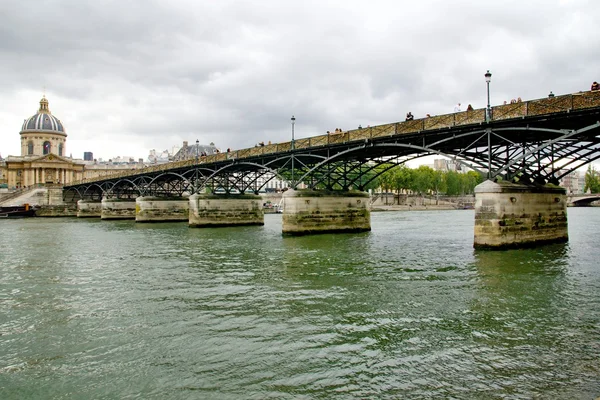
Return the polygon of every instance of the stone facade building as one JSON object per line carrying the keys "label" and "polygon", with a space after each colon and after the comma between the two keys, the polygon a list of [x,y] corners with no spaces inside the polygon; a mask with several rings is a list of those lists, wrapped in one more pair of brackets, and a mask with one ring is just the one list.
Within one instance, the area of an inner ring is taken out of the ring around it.
{"label": "stone facade building", "polygon": [[9,156],[0,162],[0,175],[3,185],[7,186],[9,190],[50,185],[63,185],[86,178],[92,178],[134,168],[142,167],[143,165],[120,164],[116,165],[93,165],[80,159],[74,159],[66,155],[67,134],[62,122],[50,112],[48,100],[44,96],[40,101],[40,107],[36,114],[25,119],[20,131],[21,143],[21,156]]}
{"label": "stone facade building", "polygon": [[24,120],[20,133],[21,139],[21,156],[7,156],[3,165],[4,177],[9,188],[21,188],[46,184],[67,184],[83,177],[84,164],[66,156],[66,144],[67,134],[61,121],[50,112],[48,100],[44,96],[40,101],[40,107],[37,113]]}

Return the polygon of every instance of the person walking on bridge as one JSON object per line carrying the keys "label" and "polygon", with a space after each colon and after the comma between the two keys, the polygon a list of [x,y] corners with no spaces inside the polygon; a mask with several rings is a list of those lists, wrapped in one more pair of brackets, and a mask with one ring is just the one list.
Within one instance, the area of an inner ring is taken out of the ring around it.
{"label": "person walking on bridge", "polygon": [[591,86],[591,91],[596,91],[600,90],[600,84],[597,83],[599,82],[594,81]]}
{"label": "person walking on bridge", "polygon": [[460,112],[461,110],[461,103],[459,102],[454,108],[454,112]]}

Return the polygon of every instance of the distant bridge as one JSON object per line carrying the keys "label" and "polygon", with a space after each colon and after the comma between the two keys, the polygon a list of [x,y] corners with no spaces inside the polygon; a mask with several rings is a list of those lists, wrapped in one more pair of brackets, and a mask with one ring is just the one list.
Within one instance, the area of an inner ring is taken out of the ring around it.
{"label": "distant bridge", "polygon": [[582,194],[578,195],[570,195],[568,198],[568,203],[574,206],[588,206],[592,203],[598,201],[600,201],[600,194]]}
{"label": "distant bridge", "polygon": [[302,183],[311,188],[339,189],[344,190],[352,188],[361,190],[380,173],[384,172],[395,165],[426,156],[436,155],[448,157],[492,178],[524,182],[557,183],[562,177],[600,157],[600,91],[573,94],[496,106],[491,109],[490,120],[486,122],[486,109],[480,109],[352,130],[342,133],[317,136],[179,161],[72,183],[64,187],[64,197],[66,201],[77,199],[132,198],[139,196],[176,196],[199,193],[208,187],[214,192],[236,193],[257,192],[276,176],[287,181],[293,189]]}

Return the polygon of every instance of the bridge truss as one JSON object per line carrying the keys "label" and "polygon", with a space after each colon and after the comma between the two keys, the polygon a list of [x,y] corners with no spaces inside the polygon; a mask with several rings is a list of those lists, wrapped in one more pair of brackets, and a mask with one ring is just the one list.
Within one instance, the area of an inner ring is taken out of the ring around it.
{"label": "bridge truss", "polygon": [[[214,193],[257,193],[272,179],[278,177],[294,188],[301,183],[310,188],[342,189],[347,190],[351,188],[361,190],[378,175],[397,165],[426,156],[437,155],[447,157],[485,175],[490,179],[500,178],[519,182],[556,183],[564,176],[600,157],[600,95],[592,93],[579,98],[572,95],[495,107],[493,121],[485,122],[484,116],[485,110],[481,110],[385,125],[342,133],[303,139],[290,143],[237,151],[207,158],[195,159],[148,168],[126,176],[114,176],[75,184],[65,187],[65,200],[82,199],[99,199],[103,197],[132,198],[139,196],[178,196],[203,192],[207,189]],[[576,106],[583,101],[584,106]]]}

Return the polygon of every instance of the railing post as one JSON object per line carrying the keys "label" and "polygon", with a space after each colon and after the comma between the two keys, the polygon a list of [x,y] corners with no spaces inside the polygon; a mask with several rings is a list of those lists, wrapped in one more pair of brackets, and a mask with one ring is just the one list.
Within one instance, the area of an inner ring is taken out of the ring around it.
{"label": "railing post", "polygon": [[489,127],[485,130],[487,131],[488,147],[488,179],[491,179],[491,130]]}
{"label": "railing post", "polygon": [[574,97],[572,93],[570,96],[571,101],[571,105],[570,110],[571,112],[574,108]]}

